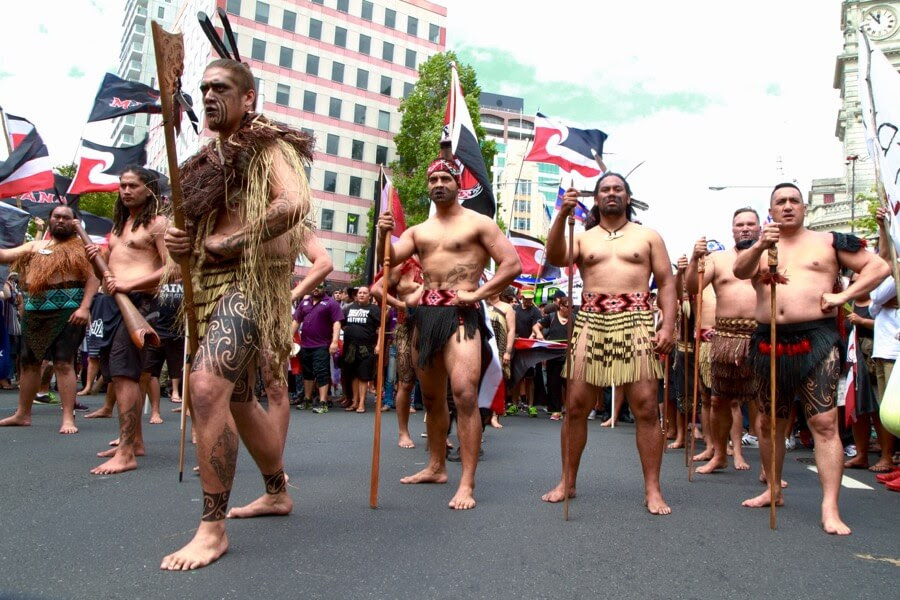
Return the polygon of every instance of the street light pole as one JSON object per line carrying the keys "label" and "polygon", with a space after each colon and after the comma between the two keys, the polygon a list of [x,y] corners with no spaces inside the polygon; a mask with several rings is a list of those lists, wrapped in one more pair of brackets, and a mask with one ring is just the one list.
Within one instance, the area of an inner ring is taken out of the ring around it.
{"label": "street light pole", "polygon": [[855,205],[856,201],[855,194],[855,165],[859,155],[851,155],[846,157],[846,164],[851,164],[851,181],[850,190],[851,212],[851,234],[855,234]]}

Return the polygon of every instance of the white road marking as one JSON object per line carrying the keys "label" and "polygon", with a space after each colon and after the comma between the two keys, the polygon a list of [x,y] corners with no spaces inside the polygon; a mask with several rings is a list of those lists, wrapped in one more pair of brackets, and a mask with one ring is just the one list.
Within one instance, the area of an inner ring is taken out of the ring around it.
{"label": "white road marking", "polygon": [[[874,490],[874,488],[868,485],[851,478],[843,474],[841,483],[842,487],[853,489],[857,489]],[[810,465],[806,467],[814,473],[818,473],[817,467],[813,465]]]}

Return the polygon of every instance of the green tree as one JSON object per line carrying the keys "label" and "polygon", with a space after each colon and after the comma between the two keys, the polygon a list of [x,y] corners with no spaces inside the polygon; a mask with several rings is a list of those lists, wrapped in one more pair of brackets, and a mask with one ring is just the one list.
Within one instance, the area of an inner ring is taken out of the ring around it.
{"label": "green tree", "polygon": [[880,206],[876,192],[873,190],[868,193],[858,193],[856,196],[857,203],[865,201],[866,210],[865,214],[855,219],[854,224],[854,229],[859,236],[866,238],[873,238],[878,236],[878,226],[875,218],[876,210]]}
{"label": "green tree", "polygon": [[[112,219],[118,194],[114,192],[94,192],[90,193],[82,194],[78,204],[80,209],[87,212],[95,215]],[[75,164],[55,166],[55,171],[61,175],[72,178],[74,177],[77,169]]]}

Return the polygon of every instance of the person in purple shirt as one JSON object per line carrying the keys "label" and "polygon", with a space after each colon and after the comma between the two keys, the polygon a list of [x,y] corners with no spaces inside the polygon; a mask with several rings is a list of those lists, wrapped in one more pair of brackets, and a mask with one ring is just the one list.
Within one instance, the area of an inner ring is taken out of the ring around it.
{"label": "person in purple shirt", "polygon": [[297,306],[293,314],[292,334],[300,328],[300,352],[301,366],[304,384],[304,403],[297,407],[302,409],[312,403],[313,388],[314,382],[318,390],[318,399],[313,411],[320,415],[328,412],[327,397],[331,377],[330,356],[338,351],[338,344],[343,316],[340,304],[328,295],[323,284],[319,284],[310,295],[303,298]]}

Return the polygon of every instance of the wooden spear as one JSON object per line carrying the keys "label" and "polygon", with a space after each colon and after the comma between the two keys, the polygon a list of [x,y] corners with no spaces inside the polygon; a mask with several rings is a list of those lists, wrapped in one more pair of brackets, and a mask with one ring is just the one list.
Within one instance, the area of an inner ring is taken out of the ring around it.
{"label": "wooden spear", "polygon": [[[574,210],[570,213],[567,220],[568,230],[568,268],[567,295],[570,308],[570,314],[567,324],[567,347],[565,404],[567,413],[563,426],[564,435],[563,440],[563,472],[564,494],[564,520],[569,521],[569,494],[570,487],[569,466],[570,430],[568,426],[570,422],[569,415],[573,414],[571,403],[572,377],[575,353],[572,347],[573,325],[574,315],[572,311],[573,305],[574,253],[574,231],[575,219]],[[574,188],[574,178],[569,186]]]}
{"label": "wooden spear", "polygon": [[[370,507],[374,510],[378,505],[378,491],[380,468],[380,453],[381,419],[384,382],[384,371],[385,357],[388,351],[385,347],[385,335],[387,324],[388,290],[390,278],[390,233],[384,233],[381,240],[383,253],[382,259],[383,267],[382,279],[385,291],[382,298],[377,344],[379,351],[377,359],[376,396],[370,488]],[[380,188],[384,191],[384,173],[382,169],[379,176]],[[389,197],[387,204],[387,212],[392,215],[392,203]],[[374,214],[376,220],[381,214]]]}
{"label": "wooden spear", "polygon": [[702,298],[704,285],[705,263],[705,258],[701,257],[698,261],[698,271],[699,277],[696,301],[695,324],[694,360],[693,377],[693,394],[692,405],[691,426],[689,450],[689,462],[688,467],[689,471],[688,482],[692,482],[694,455],[696,435],[695,435],[699,385],[700,384],[699,369],[702,326]]}
{"label": "wooden spear", "polygon": [[776,530],[776,492],[780,487],[780,477],[775,476],[776,460],[776,443],[784,443],[784,440],[776,440],[776,350],[777,346],[776,329],[776,295],[778,256],[777,247],[773,245],[768,251],[768,264],[770,275],[770,375],[770,439],[771,445],[770,470],[768,475],[770,494],[770,526],[771,530]]}

